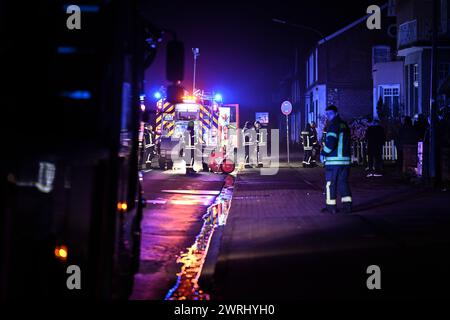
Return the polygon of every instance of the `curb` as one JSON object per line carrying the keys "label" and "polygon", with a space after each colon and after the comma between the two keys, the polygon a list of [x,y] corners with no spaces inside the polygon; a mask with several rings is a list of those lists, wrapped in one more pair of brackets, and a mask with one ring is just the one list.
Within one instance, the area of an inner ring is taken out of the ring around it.
{"label": "curb", "polygon": [[[216,227],[212,236],[209,247],[198,282],[200,288],[204,291],[209,293],[214,291],[214,279],[216,268],[217,263],[222,247],[222,241],[223,235],[226,225],[226,223],[217,227]],[[233,198],[234,188],[238,179],[237,175],[240,170],[239,170],[233,180],[233,184],[228,186],[224,185],[221,191],[221,193],[228,189],[233,190],[231,194],[230,205],[229,211],[231,208],[231,203]],[[228,211],[227,215],[230,213]]]}

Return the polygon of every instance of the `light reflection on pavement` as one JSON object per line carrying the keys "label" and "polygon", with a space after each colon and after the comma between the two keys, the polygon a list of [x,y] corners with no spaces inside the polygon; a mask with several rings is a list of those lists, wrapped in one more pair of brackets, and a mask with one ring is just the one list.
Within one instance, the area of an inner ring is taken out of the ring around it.
{"label": "light reflection on pavement", "polygon": [[155,170],[145,174],[142,180],[144,196],[147,200],[147,208],[145,208],[142,222],[141,257],[139,273],[135,277],[135,283],[131,299],[145,300],[150,299],[163,299],[171,287],[175,284],[180,267],[177,260],[181,253],[191,246],[202,227],[203,223],[202,217],[210,206],[221,189],[226,176],[209,173],[200,173],[196,175],[189,175],[169,174],[165,172]]}

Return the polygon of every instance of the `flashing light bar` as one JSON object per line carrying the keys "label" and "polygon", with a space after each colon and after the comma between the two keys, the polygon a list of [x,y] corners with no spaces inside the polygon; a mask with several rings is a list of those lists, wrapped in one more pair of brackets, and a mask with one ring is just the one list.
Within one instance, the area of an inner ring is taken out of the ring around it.
{"label": "flashing light bar", "polygon": [[195,96],[184,96],[183,98],[183,102],[186,103],[196,103],[197,101],[197,97]]}

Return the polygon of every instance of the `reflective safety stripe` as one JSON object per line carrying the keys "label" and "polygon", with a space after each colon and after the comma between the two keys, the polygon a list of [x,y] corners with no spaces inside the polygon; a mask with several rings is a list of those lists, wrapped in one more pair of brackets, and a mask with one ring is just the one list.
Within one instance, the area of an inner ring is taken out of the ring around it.
{"label": "reflective safety stripe", "polygon": [[217,130],[218,126],[218,116],[219,116],[218,112],[217,112],[213,114],[212,123],[212,124]]}
{"label": "reflective safety stripe", "polygon": [[336,199],[331,199],[330,189],[331,181],[327,181],[326,184],[326,204],[329,205],[336,205]]}
{"label": "reflective safety stripe", "polygon": [[173,105],[171,106],[164,111],[164,113],[170,113],[174,110],[175,106]]}
{"label": "reflective safety stripe", "polygon": [[174,122],[166,122],[167,126],[166,127],[167,130],[171,129],[174,125]]}
{"label": "reflective safety stripe", "polygon": [[324,146],[324,149],[323,149],[325,153],[329,153],[332,152],[332,149],[331,149],[326,146]]}
{"label": "reflective safety stripe", "polygon": [[208,117],[210,117],[210,112],[202,105],[200,105],[200,109],[201,113],[203,113]]}
{"label": "reflective safety stripe", "polygon": [[329,161],[327,158],[326,163],[327,166],[332,165],[350,165],[350,161]]}
{"label": "reflective safety stripe", "polygon": [[350,196],[345,196],[347,197],[342,197],[341,200],[342,203],[348,202],[352,202],[352,197]]}
{"label": "reflective safety stripe", "polygon": [[326,133],[326,135],[327,139],[329,137],[333,137],[337,138],[337,134],[333,132],[330,132]]}
{"label": "reflective safety stripe", "polygon": [[350,161],[350,157],[338,157],[328,156],[326,157],[327,161]]}
{"label": "reflective safety stripe", "polygon": [[338,157],[342,158],[343,154],[343,134],[342,131],[339,135],[338,148]]}

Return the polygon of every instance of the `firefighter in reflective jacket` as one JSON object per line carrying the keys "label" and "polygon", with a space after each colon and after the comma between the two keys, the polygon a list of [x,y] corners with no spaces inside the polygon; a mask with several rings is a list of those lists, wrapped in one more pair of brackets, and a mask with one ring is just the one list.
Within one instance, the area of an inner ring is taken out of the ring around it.
{"label": "firefighter in reflective jacket", "polygon": [[313,152],[313,148],[315,148],[317,144],[317,138],[314,133],[312,129],[310,124],[308,123],[305,128],[301,133],[302,145],[303,145],[304,153],[303,167],[311,167],[311,164]]}
{"label": "firefighter in reflective jacket", "polygon": [[196,143],[195,130],[195,124],[192,120],[188,122],[188,124],[186,130],[184,134],[184,147],[183,145],[184,151],[186,164],[186,168],[187,172],[191,172],[193,168],[194,163],[195,141]]}
{"label": "firefighter in reflective jacket", "polygon": [[261,152],[260,146],[264,143],[264,139],[263,135],[264,133],[262,129],[261,123],[259,121],[255,121],[254,123],[254,127],[256,135],[256,139],[255,143],[256,153],[257,166],[260,167],[264,166],[263,165],[262,161]]}
{"label": "firefighter in reflective jacket", "polygon": [[351,212],[352,208],[352,199],[350,187],[348,182],[351,159],[351,151],[350,130],[347,124],[341,120],[336,106],[331,105],[326,108],[326,114],[328,121],[328,126],[325,140],[325,144],[321,153],[321,161],[325,162],[326,194],[326,206],[322,211],[336,214],[337,210],[336,206],[337,192],[340,192],[344,212]]}
{"label": "firefighter in reflective jacket", "polygon": [[243,138],[244,143],[245,159],[245,168],[251,168],[250,157],[251,159],[251,148],[253,144],[251,137],[252,132],[251,131],[251,125],[249,121],[246,121],[243,128],[243,134],[244,140]]}
{"label": "firefighter in reflective jacket", "polygon": [[144,130],[144,165],[145,169],[151,168],[151,163],[155,153],[155,133],[151,125],[145,125]]}

